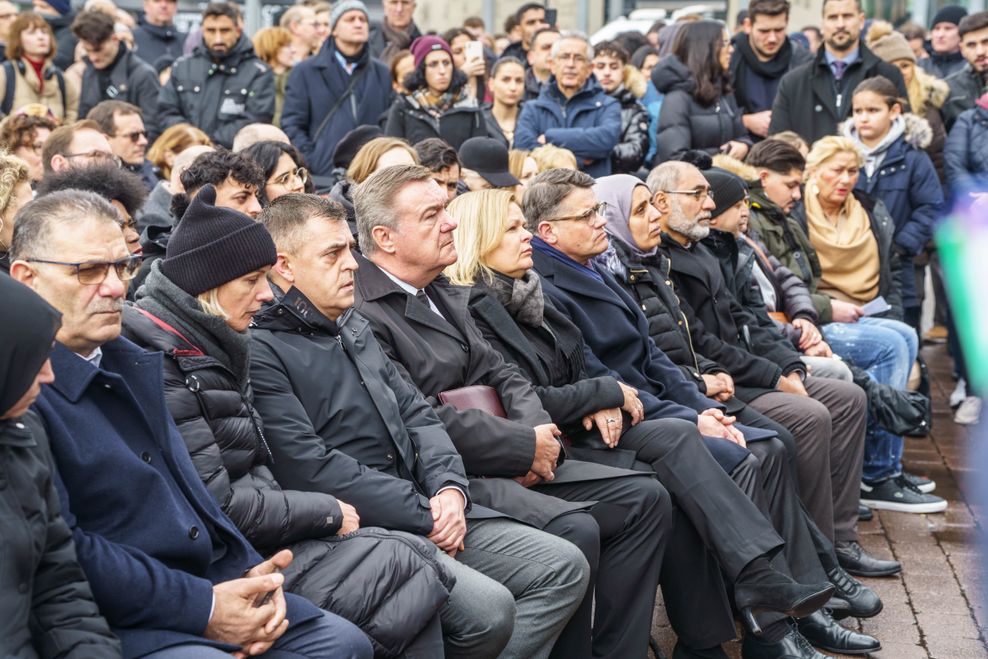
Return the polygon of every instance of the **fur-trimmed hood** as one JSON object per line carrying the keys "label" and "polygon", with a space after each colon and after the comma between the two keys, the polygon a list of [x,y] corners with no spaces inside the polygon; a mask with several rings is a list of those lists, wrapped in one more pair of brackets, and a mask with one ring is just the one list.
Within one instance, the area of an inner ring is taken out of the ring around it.
{"label": "fur-trimmed hood", "polygon": [[648,81],[639,69],[630,64],[625,64],[623,71],[623,77],[622,82],[623,86],[635,96],[639,100],[644,97],[647,90],[647,85]]}
{"label": "fur-trimmed hood", "polygon": [[[917,66],[914,69],[914,75],[919,86],[919,97],[923,102],[924,107],[920,108],[913,107],[914,112],[921,113],[925,113],[928,105],[938,109],[942,108],[948,97],[950,91],[949,86],[945,80],[940,79]],[[910,84],[910,104],[913,105],[917,99],[913,98],[913,91]]]}
{"label": "fur-trimmed hood", "polygon": [[737,159],[725,154],[719,154],[712,157],[713,165],[714,166],[732,173],[738,176],[747,182],[758,180],[758,174],[757,169]]}
{"label": "fur-trimmed hood", "polygon": [[[905,125],[903,139],[906,143],[918,149],[924,149],[929,146],[933,138],[933,130],[929,123],[926,119],[911,113],[906,113],[902,115]],[[838,126],[837,134],[856,139],[856,134],[853,124],[853,119],[849,119]]]}

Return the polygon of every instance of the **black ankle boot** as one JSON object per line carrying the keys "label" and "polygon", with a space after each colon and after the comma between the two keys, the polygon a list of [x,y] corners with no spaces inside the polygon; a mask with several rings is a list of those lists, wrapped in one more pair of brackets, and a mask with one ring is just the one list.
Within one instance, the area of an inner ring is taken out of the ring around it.
{"label": "black ankle boot", "polygon": [[734,597],[736,605],[747,627],[756,635],[761,633],[761,629],[754,617],[756,611],[772,611],[796,618],[805,617],[824,606],[834,591],[834,586],[828,583],[823,584],[805,585],[796,582],[790,577],[773,568],[765,557],[758,557],[744,568],[734,584]]}

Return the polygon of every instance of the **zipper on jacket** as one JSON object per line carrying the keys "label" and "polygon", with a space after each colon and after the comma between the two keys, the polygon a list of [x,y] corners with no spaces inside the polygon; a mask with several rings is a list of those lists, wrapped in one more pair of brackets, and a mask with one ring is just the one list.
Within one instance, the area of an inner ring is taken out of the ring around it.
{"label": "zipper on jacket", "polygon": [[694,363],[696,367],[697,374],[700,374],[700,370],[697,357],[692,343],[690,330],[687,317],[685,315],[681,310],[679,312],[683,319],[686,330],[686,336],[687,340]]}
{"label": "zipper on jacket", "polygon": [[255,415],[256,411],[251,403],[243,396],[241,396],[243,402],[247,408],[252,424],[270,460],[271,465],[275,462],[273,455],[262,429],[257,422]]}

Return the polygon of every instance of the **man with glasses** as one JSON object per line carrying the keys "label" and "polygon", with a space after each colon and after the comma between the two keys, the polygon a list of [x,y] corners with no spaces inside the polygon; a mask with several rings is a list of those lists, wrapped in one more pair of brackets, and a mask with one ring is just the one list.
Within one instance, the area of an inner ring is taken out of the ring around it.
{"label": "man with glasses", "polygon": [[278,24],[291,34],[291,45],[294,51],[293,63],[297,64],[302,61],[318,50],[322,43],[319,32],[316,14],[313,8],[303,5],[294,5],[285,11]]}
{"label": "man with glasses", "polygon": [[592,74],[592,62],[594,50],[585,34],[565,31],[553,45],[551,51],[553,76],[542,87],[538,98],[526,102],[517,121],[515,136],[515,149],[531,150],[545,144],[550,144],[570,150],[576,157],[581,170],[594,177],[609,175],[611,171],[611,154],[620,139],[621,127],[621,110],[619,102],[606,94]]}
{"label": "man with glasses", "polygon": [[393,55],[400,51],[409,47],[412,42],[422,34],[413,18],[416,7],[416,0],[383,0],[384,18],[380,24],[374,26],[370,33],[369,46],[371,56],[388,63]]}
{"label": "man with glasses", "polygon": [[45,142],[42,152],[42,162],[45,172],[62,171],[74,167],[83,167],[94,162],[108,162],[121,166],[122,162],[114,153],[99,124],[94,121],[86,119],[53,130]]}
{"label": "man with glasses", "polygon": [[43,420],[61,476],[55,479],[64,516],[73,534],[77,555],[92,587],[95,601],[130,656],[175,657],[228,657],[232,651],[255,656],[271,650],[310,656],[372,657],[370,641],[352,624],[282,590],[284,577],[277,572],[291,563],[291,552],[283,551],[264,561],[223,513],[196,473],[187,449],[164,403],[161,353],[147,353],[120,336],[124,295],[141,259],[128,255],[116,209],[94,193],[66,190],[44,196],[22,209],[13,239],[11,276],[34,290],[63,315],[51,361],[57,384],[45,385],[35,408]]}
{"label": "man with glasses", "polygon": [[72,29],[85,51],[85,70],[82,77],[79,105],[79,117],[85,117],[100,102],[110,100],[125,101],[138,107],[152,126],[160,87],[159,78],[153,67],[127,48],[115,32],[113,18],[103,11],[87,10],[79,14],[73,22]]}
{"label": "man with glasses", "polygon": [[100,102],[88,113],[87,118],[97,123],[109,143],[114,155],[119,158],[125,169],[141,177],[148,192],[152,190],[159,180],[154,167],[147,159],[148,136],[140,108],[124,101],[109,100]]}

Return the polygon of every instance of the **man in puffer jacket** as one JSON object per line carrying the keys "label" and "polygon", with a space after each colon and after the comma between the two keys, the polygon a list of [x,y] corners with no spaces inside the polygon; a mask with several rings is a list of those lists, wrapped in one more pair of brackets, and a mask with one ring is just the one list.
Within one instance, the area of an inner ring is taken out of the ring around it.
{"label": "man in puffer jacket", "polygon": [[628,52],[616,42],[601,42],[595,48],[595,56],[593,61],[595,77],[607,94],[618,101],[621,106],[621,133],[619,141],[612,151],[611,160],[613,174],[626,173],[632,174],[638,171],[642,166],[649,148],[649,121],[648,112],[640,101],[647,89],[647,82],[638,69],[629,64]]}
{"label": "man in puffer jacket", "polygon": [[178,123],[190,123],[205,131],[215,143],[231,148],[235,134],[248,123],[270,123],[274,115],[275,89],[273,73],[256,55],[250,42],[239,27],[239,10],[230,3],[215,2],[208,5],[203,14],[202,42],[192,54],[175,61],[169,81],[161,90],[158,101],[158,128],[162,131]]}
{"label": "man in puffer jacket", "polygon": [[951,184],[955,197],[977,190],[984,192],[988,190],[988,93],[976,101],[976,107],[961,113],[950,132],[947,141],[944,154],[946,175]]}

